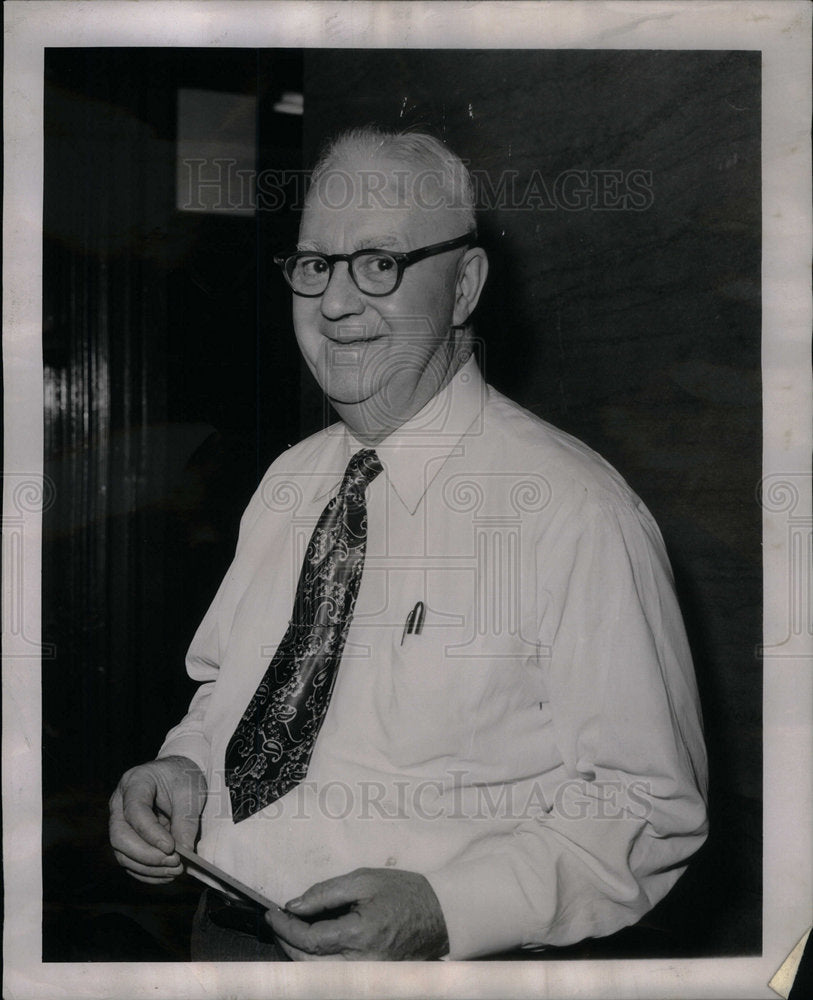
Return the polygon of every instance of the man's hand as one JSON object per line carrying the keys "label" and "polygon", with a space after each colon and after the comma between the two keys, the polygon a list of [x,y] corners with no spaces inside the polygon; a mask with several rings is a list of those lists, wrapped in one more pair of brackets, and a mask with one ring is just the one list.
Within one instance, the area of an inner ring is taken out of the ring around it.
{"label": "man's hand", "polygon": [[174,850],[176,841],[186,847],[193,848],[207,791],[205,776],[194,762],[185,757],[176,756],[159,759],[133,768],[124,774],[110,800],[109,835],[116,859],[134,878],[147,883],[165,883],[177,877],[183,870],[179,856]]}
{"label": "man's hand", "polygon": [[[286,952],[294,959],[311,960],[318,957],[351,960],[420,960],[440,958],[449,948],[446,925],[437,897],[424,876],[409,871],[364,868],[314,885],[301,896],[287,903],[285,909],[291,912],[268,911],[266,918]],[[329,912],[340,910],[340,915]]]}

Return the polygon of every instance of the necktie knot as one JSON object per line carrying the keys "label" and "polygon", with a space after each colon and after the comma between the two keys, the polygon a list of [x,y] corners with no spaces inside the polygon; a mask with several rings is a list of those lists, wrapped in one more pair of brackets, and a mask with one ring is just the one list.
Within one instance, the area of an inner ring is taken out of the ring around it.
{"label": "necktie knot", "polygon": [[383,469],[382,465],[374,449],[362,449],[351,457],[347,465],[340,490],[340,494],[345,496],[349,494],[356,498],[363,497],[365,490]]}

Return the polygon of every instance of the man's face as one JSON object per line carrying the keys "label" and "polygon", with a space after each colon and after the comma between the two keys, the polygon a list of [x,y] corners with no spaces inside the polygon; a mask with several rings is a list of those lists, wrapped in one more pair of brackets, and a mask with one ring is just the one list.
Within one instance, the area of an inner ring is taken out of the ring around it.
{"label": "man's face", "polygon": [[[366,430],[391,429],[406,420],[434,396],[457,367],[452,329],[458,263],[464,251],[459,249],[422,260],[405,269],[401,284],[394,293],[383,297],[367,296],[355,286],[345,262],[336,263],[328,288],[319,298],[293,297],[294,328],[301,351],[320,386],[343,417],[361,419]],[[354,164],[342,163],[331,169],[309,196],[300,231],[300,248],[327,253],[347,253],[366,248],[407,251],[461,236],[466,226],[456,213],[445,208],[420,207],[409,195],[414,177],[405,177],[406,165],[380,160],[373,168],[385,186],[371,194],[370,190],[380,181],[371,181],[369,164],[362,175]],[[424,184],[422,205],[436,205],[441,199]],[[352,185],[352,200],[346,195]]]}

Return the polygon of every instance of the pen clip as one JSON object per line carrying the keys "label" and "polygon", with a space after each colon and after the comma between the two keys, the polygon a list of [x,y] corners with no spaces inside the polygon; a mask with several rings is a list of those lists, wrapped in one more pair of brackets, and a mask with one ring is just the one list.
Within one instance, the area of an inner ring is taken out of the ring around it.
{"label": "pen clip", "polygon": [[423,601],[418,601],[408,614],[402,634],[401,645],[403,645],[406,635],[411,634],[419,634],[422,630],[425,611],[425,607]]}
{"label": "pen clip", "polygon": [[416,634],[420,634],[422,630],[423,626],[425,611],[425,607],[423,601],[418,601],[413,610],[415,617],[413,620],[413,626],[412,631]]}

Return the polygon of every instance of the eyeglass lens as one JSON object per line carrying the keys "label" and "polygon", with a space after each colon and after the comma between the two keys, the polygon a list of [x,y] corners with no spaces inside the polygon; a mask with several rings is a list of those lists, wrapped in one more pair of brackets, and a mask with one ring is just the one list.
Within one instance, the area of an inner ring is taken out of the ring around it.
{"label": "eyeglass lens", "polygon": [[[395,287],[398,277],[398,264],[390,255],[380,252],[363,253],[354,258],[350,265],[353,279],[361,291],[373,294],[387,293]],[[326,289],[330,275],[330,269],[327,261],[319,254],[300,256],[289,262],[288,269],[289,279],[294,290],[309,295],[318,295]]]}

